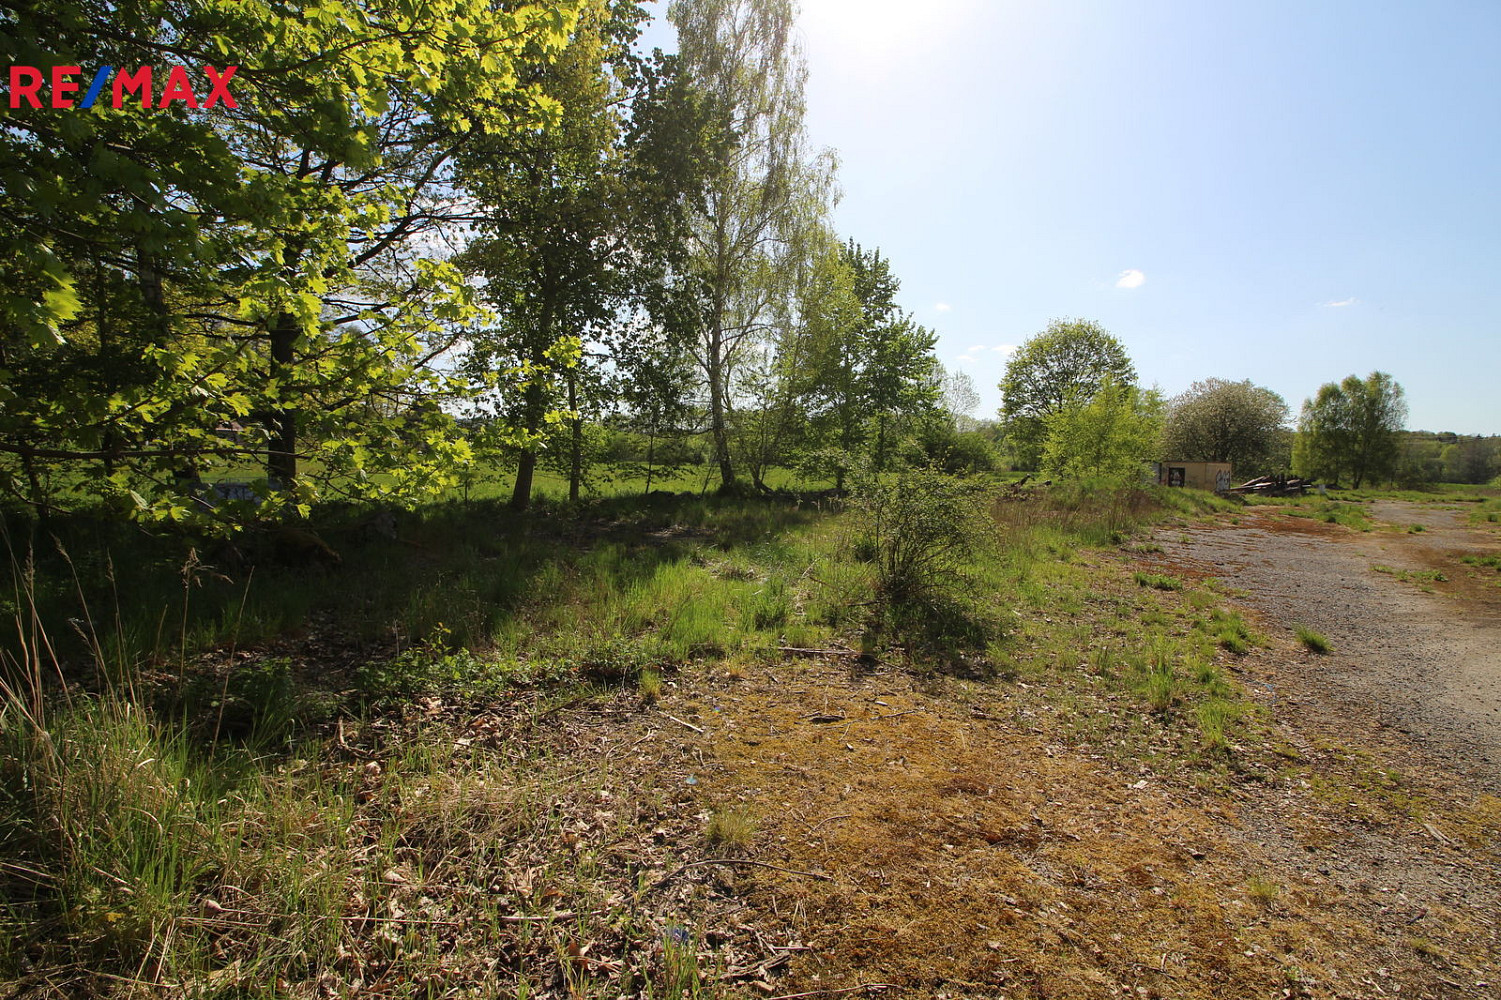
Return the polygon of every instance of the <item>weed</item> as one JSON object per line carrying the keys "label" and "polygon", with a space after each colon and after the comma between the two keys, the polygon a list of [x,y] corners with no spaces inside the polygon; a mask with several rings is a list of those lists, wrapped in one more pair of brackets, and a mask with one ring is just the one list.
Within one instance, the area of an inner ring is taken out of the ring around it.
{"label": "weed", "polygon": [[714,811],[710,817],[706,832],[706,839],[713,846],[732,851],[744,851],[753,841],[756,830],[756,823],[753,814],[743,807],[732,807]]}
{"label": "weed", "polygon": [[[1386,575],[1403,582],[1416,582],[1420,584],[1434,582],[1447,582],[1449,577],[1441,571],[1435,570],[1419,571],[1398,569],[1385,565],[1373,565],[1373,571]],[[1432,591],[1426,587],[1422,589]]]}
{"label": "weed", "polygon": [[1134,573],[1135,581],[1138,585],[1166,591],[1176,591],[1183,589],[1183,582],[1179,579],[1170,575],[1149,573],[1142,571],[1138,571]]}
{"label": "weed", "polygon": [[1270,906],[1280,895],[1281,887],[1278,883],[1258,876],[1253,876],[1246,881],[1246,889],[1251,898],[1263,906]]}
{"label": "weed", "polygon": [[691,934],[680,928],[669,928],[663,943],[663,971],[662,1000],[695,1000],[703,995],[703,979],[699,966],[697,951],[693,944]]}
{"label": "weed", "polygon": [[663,689],[663,681],[661,675],[652,669],[643,669],[637,679],[638,691],[643,701],[648,705],[654,704],[660,699]]}
{"label": "weed", "polygon": [[1296,636],[1301,643],[1310,651],[1317,654],[1327,654],[1332,650],[1332,646],[1328,639],[1318,632],[1302,624],[1295,624],[1294,631]]}

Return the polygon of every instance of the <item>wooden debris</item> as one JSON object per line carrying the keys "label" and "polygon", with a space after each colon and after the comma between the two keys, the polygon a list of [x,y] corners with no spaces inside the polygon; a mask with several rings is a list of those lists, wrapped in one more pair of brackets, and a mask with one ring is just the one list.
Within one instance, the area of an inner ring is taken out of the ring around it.
{"label": "wooden debris", "polygon": [[664,713],[665,717],[671,721],[698,733],[702,734],[706,731],[698,726],[680,719],[669,714]]}
{"label": "wooden debris", "polygon": [[1306,479],[1278,474],[1278,475],[1258,477],[1238,486],[1231,487],[1228,492],[1243,495],[1262,495],[1273,496],[1304,495],[1313,484]]}

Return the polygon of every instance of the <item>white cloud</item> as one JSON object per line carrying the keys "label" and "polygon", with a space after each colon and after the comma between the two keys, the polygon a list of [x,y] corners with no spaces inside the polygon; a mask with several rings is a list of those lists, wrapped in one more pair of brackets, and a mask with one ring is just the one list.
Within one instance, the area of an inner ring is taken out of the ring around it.
{"label": "white cloud", "polygon": [[1120,273],[1116,282],[1116,287],[1126,289],[1135,289],[1144,284],[1146,277],[1142,271],[1137,269],[1128,269]]}
{"label": "white cloud", "polygon": [[944,312],[944,313],[952,311],[952,305],[945,302],[940,302],[935,304],[935,310],[939,312]]}
{"label": "white cloud", "polygon": [[1353,296],[1343,300],[1325,302],[1324,306],[1328,308],[1339,308],[1349,306],[1359,301]]}
{"label": "white cloud", "polygon": [[988,349],[986,345],[975,345],[967,348],[965,353],[971,355],[980,353]]}
{"label": "white cloud", "polygon": [[990,348],[995,352],[1005,354],[1011,354],[1018,350],[1018,345],[1004,344]]}
{"label": "white cloud", "polygon": [[957,356],[956,360],[965,362],[974,363],[977,359],[971,355],[967,353]]}

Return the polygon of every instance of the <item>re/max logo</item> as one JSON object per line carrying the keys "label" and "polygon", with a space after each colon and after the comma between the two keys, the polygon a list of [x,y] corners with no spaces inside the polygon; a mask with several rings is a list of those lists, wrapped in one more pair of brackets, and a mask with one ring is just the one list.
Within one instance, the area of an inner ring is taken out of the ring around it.
{"label": "re/max logo", "polygon": [[239,107],[228,87],[238,67],[230,66],[220,70],[210,66],[202,67],[207,83],[207,95],[200,101],[187,68],[178,64],[169,68],[158,99],[153,103],[154,69],[150,66],[139,67],[133,72],[106,65],[96,71],[82,99],[77,101],[68,96],[84,88],[70,77],[82,76],[83,70],[78,66],[51,66],[45,74],[43,68],[32,66],[11,66],[9,73],[9,108],[20,109],[26,101],[32,109],[44,107],[41,90],[50,75],[50,107],[56,109],[91,108],[100,97],[106,86],[110,86],[111,108],[120,109],[131,99],[139,99],[141,108],[165,108],[176,100],[193,109],[207,109],[220,105],[232,109]]}

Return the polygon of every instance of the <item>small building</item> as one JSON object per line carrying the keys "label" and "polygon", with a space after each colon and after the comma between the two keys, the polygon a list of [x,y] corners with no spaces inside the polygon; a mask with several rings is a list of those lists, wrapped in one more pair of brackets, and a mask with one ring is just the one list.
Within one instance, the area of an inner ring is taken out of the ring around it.
{"label": "small building", "polygon": [[1153,463],[1157,483],[1164,486],[1192,488],[1219,493],[1227,492],[1231,487],[1232,465],[1228,462],[1165,461]]}

